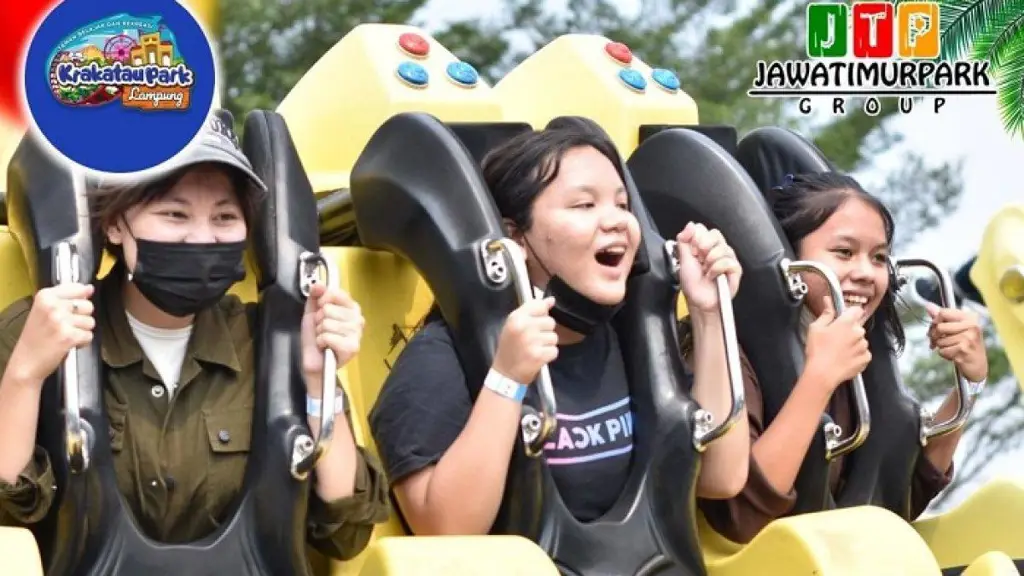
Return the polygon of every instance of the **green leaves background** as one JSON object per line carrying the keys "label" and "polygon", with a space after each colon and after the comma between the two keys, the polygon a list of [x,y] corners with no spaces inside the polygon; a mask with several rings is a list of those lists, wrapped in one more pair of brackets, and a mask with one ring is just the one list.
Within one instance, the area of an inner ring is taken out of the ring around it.
{"label": "green leaves background", "polygon": [[1011,136],[1024,136],[1024,0],[940,0],[940,31],[942,43],[941,59],[957,60],[966,58],[989,61],[997,81],[999,111],[1004,125]]}

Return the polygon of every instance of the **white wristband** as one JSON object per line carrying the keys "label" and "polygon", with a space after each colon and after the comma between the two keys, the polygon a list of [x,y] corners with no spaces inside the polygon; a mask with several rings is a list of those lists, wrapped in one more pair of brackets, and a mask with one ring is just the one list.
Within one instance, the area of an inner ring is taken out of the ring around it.
{"label": "white wristband", "polygon": [[484,382],[484,386],[502,396],[521,403],[525,397],[528,387],[509,378],[496,371],[492,368],[488,373]]}
{"label": "white wristband", "polygon": [[[307,393],[306,404],[307,416],[320,416],[322,408],[322,399],[310,397]],[[339,388],[335,392],[335,415],[342,413],[344,411],[345,403],[345,398],[343,390]]]}

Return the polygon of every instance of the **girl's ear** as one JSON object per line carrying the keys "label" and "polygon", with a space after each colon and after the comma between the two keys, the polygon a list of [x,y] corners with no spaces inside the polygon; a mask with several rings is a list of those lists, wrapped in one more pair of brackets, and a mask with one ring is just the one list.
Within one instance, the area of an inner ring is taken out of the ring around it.
{"label": "girl's ear", "polygon": [[105,227],[105,232],[108,242],[113,245],[121,245],[123,242],[123,232],[120,224],[115,223]]}
{"label": "girl's ear", "polygon": [[508,218],[503,218],[502,222],[505,228],[509,238],[518,244],[522,247],[525,253],[526,247],[524,235],[523,233],[514,222],[514,221]]}

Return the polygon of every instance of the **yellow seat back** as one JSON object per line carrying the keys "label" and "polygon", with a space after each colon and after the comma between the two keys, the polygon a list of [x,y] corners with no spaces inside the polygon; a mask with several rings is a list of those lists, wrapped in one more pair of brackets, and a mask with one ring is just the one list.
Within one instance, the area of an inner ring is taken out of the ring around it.
{"label": "yellow seat back", "polygon": [[30,280],[22,251],[20,245],[7,226],[0,226],[0,267],[4,272],[0,276],[0,310],[6,309],[10,304],[20,299],[33,294],[34,290]]}
{"label": "yellow seat back", "polygon": [[4,559],[4,573],[21,576],[44,576],[43,568],[37,544],[31,531],[25,528],[0,527],[0,554]]}
{"label": "yellow seat back", "polygon": [[882,575],[940,576],[939,566],[926,545],[903,519],[882,508],[872,505],[799,515],[780,519],[768,524],[746,547],[730,542],[713,531],[702,516],[697,517],[708,576],[788,576],[798,574],[816,574],[841,576]]}
{"label": "yellow seat back", "polygon": [[[495,84],[493,91],[503,107],[506,118],[516,118],[529,123],[536,129],[541,129],[553,118],[569,115],[584,116],[596,121],[609,135],[624,158],[628,158],[639,144],[639,128],[644,125],[695,125],[699,122],[697,104],[683,89],[668,91],[653,78],[653,68],[635,55],[627,65],[611,57],[608,52],[611,40],[600,35],[571,34],[557,38],[523,61]],[[644,79],[646,86],[642,92],[632,88],[618,76],[624,69]],[[615,53],[617,46],[610,49]]]}
{"label": "yellow seat back", "polygon": [[[1018,274],[1024,275],[1024,204],[1016,203],[1004,207],[995,214],[986,227],[976,261],[970,271],[970,278],[983,297],[1018,383],[1024,388],[1024,302],[1015,302],[1010,299],[1013,289],[1022,290],[1024,281]],[[1005,287],[1000,284],[1005,281]]]}
{"label": "yellow seat back", "polygon": [[913,526],[930,548],[942,568],[967,566],[980,556],[989,551],[1003,552],[1015,560],[1024,560],[1024,541],[1016,530],[1024,515],[1024,480],[997,479],[981,487],[956,507],[946,513],[914,522]]}
{"label": "yellow seat back", "polygon": [[[502,108],[492,97],[490,86],[481,78],[475,86],[465,88],[449,79],[446,69],[449,64],[458,60],[452,53],[421,29],[412,26],[393,24],[363,24],[354,28],[312,66],[282,101],[276,111],[285,118],[299,155],[317,194],[348,187],[348,174],[369,139],[385,120],[401,112],[420,111],[430,113],[445,122],[492,122],[501,120]],[[403,64],[415,64],[428,74],[428,84],[416,88],[399,78],[398,69]],[[398,43],[405,33],[415,35],[430,46],[426,57],[417,57],[404,52]]]}
{"label": "yellow seat back", "polygon": [[9,162],[22,138],[25,129],[17,127],[4,117],[0,116],[0,167],[3,171],[0,175],[0,270],[4,271],[0,276],[0,310],[4,309],[13,302],[31,294],[33,291],[19,244],[7,226],[6,202],[7,174]]}
{"label": "yellow seat back", "polygon": [[410,263],[390,253],[359,248],[335,248],[324,248],[325,254],[337,264],[342,286],[360,305],[366,322],[360,353],[341,370],[350,400],[358,442],[377,456],[377,450],[369,430],[366,419],[392,366],[432,304],[433,298],[429,288]]}

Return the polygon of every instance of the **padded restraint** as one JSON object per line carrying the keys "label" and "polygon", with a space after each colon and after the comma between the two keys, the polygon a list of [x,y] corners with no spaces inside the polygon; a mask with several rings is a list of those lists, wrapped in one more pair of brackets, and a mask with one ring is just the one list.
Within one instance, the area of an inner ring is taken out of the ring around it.
{"label": "padded restraint", "polygon": [[705,135],[733,156],[737,154],[738,136],[735,126],[724,125],[671,125],[658,124],[654,125],[641,125],[639,129],[638,145],[656,134],[666,130],[680,128],[692,130]]}
{"label": "padded restraint", "polygon": [[[527,458],[521,438],[517,439],[503,501],[491,533],[522,535],[539,544],[566,575],[704,574],[694,527],[694,492],[699,458],[693,447],[693,415],[697,407],[684,393],[683,367],[676,349],[674,326],[675,294],[669,264],[662,252],[662,241],[641,212],[643,249],[654,264],[648,273],[636,275],[629,281],[628,300],[614,322],[622,347],[635,409],[634,468],[618,502],[603,518],[584,525],[573,518],[562,501],[544,459]],[[425,113],[402,113],[387,120],[372,137],[352,170],[352,193],[360,235],[367,247],[388,250],[409,259],[429,285],[449,326],[473,397],[477,396],[491,362],[502,324],[518,302],[509,277],[499,286],[489,281],[480,254],[486,242],[504,237],[497,211],[473,158],[448,127]],[[525,403],[537,406],[536,387],[532,387]],[[631,204],[643,212],[638,194],[631,188]]]}
{"label": "padded restraint", "polygon": [[[314,199],[281,118],[264,112],[254,112],[247,120],[245,148],[270,189],[254,231],[262,288],[256,328],[257,388],[252,431],[253,439],[243,489],[232,514],[216,532],[199,541],[182,545],[168,545],[151,540],[142,533],[117,488],[103,401],[99,359],[100,333],[94,338],[92,347],[79,354],[82,415],[98,434],[93,435],[92,460],[84,474],[68,474],[64,453],[59,371],[46,382],[38,441],[49,450],[57,477],[58,498],[50,515],[34,528],[47,574],[101,575],[116,574],[275,575],[284,574],[310,574],[305,557],[305,513],[310,484],[292,479],[290,466],[293,442],[300,433],[309,433],[304,418],[298,337],[304,299],[298,290],[298,255],[304,250],[318,250]],[[82,254],[83,283],[93,281],[97,269],[99,240],[77,225],[87,221],[85,187],[28,139],[16,153],[9,174],[17,232],[39,287],[53,285],[50,260],[54,244],[71,237]]]}
{"label": "padded restraint", "polygon": [[[908,520],[913,520],[910,514],[910,485],[916,463],[921,453],[919,440],[920,420],[920,407],[903,386],[897,359],[893,352],[886,352],[890,347],[881,323],[876,323],[867,334],[873,358],[863,375],[871,417],[871,431],[865,442],[857,449],[845,456],[843,479],[840,491],[829,505],[843,507],[870,504],[882,506]],[[753,130],[739,143],[739,160],[758,184],[762,194],[770,194],[770,188],[781,184],[785,175],[837,169],[812,143],[792,131],[775,127]],[[817,500],[806,502],[800,494],[798,508],[807,511],[816,510]],[[788,394],[790,387],[772,392],[773,397]],[[808,459],[816,459],[821,452],[808,452]],[[766,422],[770,422],[778,412],[772,412],[770,416],[766,412]],[[776,382],[762,383],[765,391]],[[844,435],[853,432],[844,429]]]}
{"label": "padded restraint", "polygon": [[[661,233],[667,236],[681,230],[690,222],[698,222],[720,230],[735,251],[744,271],[744,277],[734,301],[738,340],[753,367],[762,388],[765,420],[770,422],[780,410],[803,369],[803,348],[799,339],[800,303],[792,298],[781,268],[782,259],[792,259],[792,250],[768,210],[764,200],[742,166],[710,138],[689,129],[672,129],[658,133],[647,140],[632,154],[628,164],[637,186]],[[801,498],[797,512],[827,508],[829,464],[825,459],[825,436],[819,427],[796,481],[796,487]]]}
{"label": "padded restraint", "polygon": [[491,150],[519,134],[533,130],[529,124],[517,122],[454,122],[446,124],[462,143],[476,162],[480,164],[484,158]]}
{"label": "padded restraint", "polygon": [[736,154],[738,161],[746,170],[762,194],[766,194],[774,187],[782,184],[785,175],[811,172],[832,171],[836,169],[828,159],[809,141],[800,135],[790,130],[778,127],[761,127],[750,132],[739,142]]}
{"label": "padded restraint", "polygon": [[[79,407],[91,460],[84,473],[72,474],[67,456],[63,411],[64,369],[60,369],[46,379],[43,386],[36,442],[47,450],[54,470],[56,491],[54,503],[46,517],[31,527],[38,543],[43,563],[47,574],[71,574],[83,558],[83,548],[95,547],[101,535],[87,527],[114,524],[101,489],[109,483],[116,489],[100,375],[100,339],[96,336],[90,346],[78,351]],[[89,232],[85,216],[88,212],[84,178],[59,163],[31,136],[25,135],[13,155],[7,170],[8,210],[10,228],[22,249],[33,286],[37,289],[52,286],[56,282],[54,261],[58,245],[65,241],[73,244],[79,253],[77,272],[81,283],[93,283],[98,269],[100,248]],[[94,295],[92,303],[98,307],[98,298]]]}

